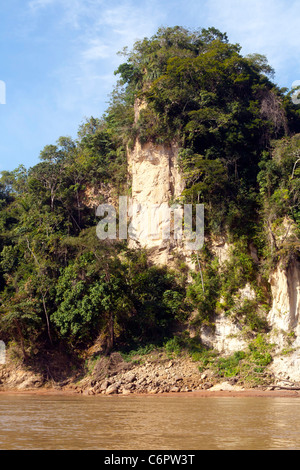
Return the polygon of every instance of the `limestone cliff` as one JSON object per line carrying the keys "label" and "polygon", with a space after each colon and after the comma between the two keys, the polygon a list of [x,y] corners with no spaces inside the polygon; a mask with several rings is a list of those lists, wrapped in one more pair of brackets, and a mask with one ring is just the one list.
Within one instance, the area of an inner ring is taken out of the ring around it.
{"label": "limestone cliff", "polygon": [[[184,183],[178,167],[178,143],[156,145],[150,142],[143,144],[137,139],[133,149],[128,149],[128,169],[131,186],[131,220],[129,236],[129,246],[142,246],[153,251],[153,261],[157,264],[166,264],[170,259],[174,241],[170,235],[169,218],[171,203],[180,197],[184,188]],[[143,104],[135,105],[135,118],[138,119],[139,112],[142,108]]]}
{"label": "limestone cliff", "polygon": [[272,307],[268,316],[268,320],[273,329],[287,333],[298,330],[299,326],[300,300],[300,262],[293,258],[286,267],[281,264],[280,263],[270,277],[270,282],[273,300]]}
{"label": "limestone cliff", "polygon": [[271,327],[270,336],[270,341],[276,345],[276,355],[272,364],[272,368],[276,376],[294,381],[300,381],[300,325],[299,321],[300,305],[300,262],[293,258],[286,267],[280,263],[270,277],[270,282],[273,300],[271,309],[268,315],[268,321]]}
{"label": "limestone cliff", "polygon": [[[169,210],[170,202],[180,198],[184,187],[184,182],[177,165],[178,157],[178,147],[175,142],[171,145],[156,145],[152,143],[147,143],[143,145],[137,140],[133,149],[128,151],[128,166],[132,189],[131,202],[135,209],[131,215],[131,237],[128,242],[131,247],[142,246],[150,250],[150,260],[156,264],[171,264],[174,250],[181,254],[191,269],[196,269],[191,260],[191,253],[185,251],[183,244],[171,238],[164,239],[164,222],[160,216]],[[203,327],[201,333],[201,339],[203,343],[223,353],[231,353],[245,348],[247,344],[243,338],[241,326],[222,315],[216,315],[214,329]],[[214,240],[212,244],[212,250],[221,264],[229,258],[231,245],[224,238]],[[157,227],[158,234],[149,234],[149,227],[157,215],[158,222]],[[145,222],[143,208],[150,209],[147,215],[149,224]],[[136,119],[138,115],[136,110]]]}
{"label": "limestone cliff", "polygon": [[[274,358],[271,369],[276,378],[300,382],[300,323],[299,319],[300,311],[300,263],[295,253],[288,259],[283,259],[277,263],[276,267],[272,269],[269,278],[269,282],[271,293],[271,307],[267,315],[267,322],[269,327],[268,340],[274,347]],[[201,331],[201,339],[204,344],[215,349],[221,353],[229,354],[247,348],[247,343],[240,324],[221,313],[214,316],[214,328],[203,327]],[[290,246],[295,238],[293,228],[285,218],[274,238],[277,250],[282,250],[286,247]],[[228,260],[230,247],[226,240],[213,243],[213,250],[218,259],[220,264]],[[241,297],[251,300],[255,299],[255,292],[247,285],[240,291]],[[255,261],[259,262],[257,254],[251,246],[251,255]]]}
{"label": "limestone cliff", "polygon": [[[137,139],[133,148],[128,151],[128,168],[132,191],[131,198],[132,205],[130,238],[129,243],[131,247],[142,246],[150,250],[150,259],[156,264],[170,264],[175,250],[182,254],[193,270],[198,268],[190,262],[190,253],[185,252],[182,244],[171,238],[164,237],[168,231],[164,225],[164,214],[168,211],[172,202],[180,199],[184,186],[184,181],[178,166],[178,159],[179,149],[177,143],[167,144],[161,144],[147,143],[143,144]],[[276,356],[272,366],[275,376],[289,377],[293,380],[300,380],[300,325],[299,321],[300,305],[300,264],[295,257],[285,266],[280,262],[271,273],[269,281],[272,297],[272,305],[267,317],[270,330],[269,339],[276,344]],[[203,343],[221,353],[228,354],[245,349],[248,345],[248,341],[243,332],[242,326],[236,319],[228,317],[223,312],[214,315],[214,328],[203,326],[200,335]],[[209,241],[211,250],[221,265],[230,258],[231,244],[225,237]],[[249,285],[245,285],[239,292],[239,298],[251,300],[255,299],[255,293]],[[249,249],[252,259],[259,265],[259,260],[255,248],[252,244]],[[283,236],[277,239],[277,249],[284,238],[288,240],[285,221],[283,225]],[[136,102],[134,119],[138,120],[139,114],[144,105]],[[144,208],[148,211],[145,219]],[[289,354],[281,355],[289,349]],[[156,228],[153,233],[153,223]]]}

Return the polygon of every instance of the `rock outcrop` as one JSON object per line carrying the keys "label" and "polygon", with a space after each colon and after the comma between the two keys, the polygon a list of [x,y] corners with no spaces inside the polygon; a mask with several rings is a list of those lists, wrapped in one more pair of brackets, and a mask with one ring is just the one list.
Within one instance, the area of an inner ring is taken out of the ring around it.
{"label": "rock outcrop", "polygon": [[137,141],[133,150],[128,152],[129,173],[131,178],[132,190],[131,205],[132,209],[129,233],[129,244],[133,247],[140,246],[149,249],[154,249],[153,261],[157,264],[167,264],[173,247],[177,245],[172,238],[171,215],[170,209],[171,203],[180,197],[184,187],[177,164],[178,158],[178,147],[175,143],[171,145],[156,145],[149,143],[142,145]]}
{"label": "rock outcrop", "polygon": [[276,347],[276,354],[271,368],[276,376],[295,381],[300,381],[300,325],[299,321],[300,307],[300,263],[294,257],[285,267],[280,263],[270,277],[270,282],[273,300],[271,309],[268,315],[268,321],[271,327],[270,340]]}
{"label": "rock outcrop", "polygon": [[214,320],[214,328],[206,326],[202,327],[200,335],[202,343],[208,347],[214,349],[222,354],[226,354],[229,355],[237,351],[244,350],[247,346],[247,342],[243,336],[242,327],[238,323],[234,322],[223,314],[216,316]]}
{"label": "rock outcrop", "polygon": [[[156,264],[168,264],[172,257],[172,250],[179,248],[182,254],[182,243],[178,240],[174,240],[173,227],[173,217],[170,208],[172,204],[180,199],[184,188],[184,182],[178,167],[178,159],[179,149],[176,142],[169,144],[154,144],[150,142],[143,144],[137,139],[133,149],[127,149],[128,163],[128,169],[131,186],[131,202],[129,237],[129,247],[143,247],[152,250],[152,261]],[[140,112],[146,105],[137,100],[135,106],[135,119],[137,123]]]}
{"label": "rock outcrop", "polygon": [[300,264],[296,259],[292,259],[285,268],[280,263],[272,274],[269,281],[271,286],[273,300],[272,307],[269,313],[268,318],[271,327],[277,330],[286,333],[290,333],[293,329],[297,333],[300,326],[299,324],[300,302]]}
{"label": "rock outcrop", "polygon": [[[128,167],[132,190],[131,201],[131,221],[129,233],[129,246],[134,247],[144,247],[149,249],[150,259],[154,264],[171,265],[174,253],[179,253],[192,270],[198,268],[191,261],[191,252],[186,251],[183,242],[175,239],[169,217],[171,204],[180,200],[184,186],[184,181],[178,166],[179,149],[177,143],[159,145],[150,142],[143,144],[137,139],[133,148],[128,151]],[[300,263],[294,259],[285,267],[280,263],[269,278],[273,301],[267,320],[270,326],[270,340],[276,342],[278,358],[274,360],[274,373],[283,374],[282,369],[286,371],[285,376],[290,375],[298,380],[300,363],[297,350],[300,345],[300,326],[299,322],[300,304]],[[200,336],[203,343],[223,354],[231,354],[247,347],[247,340],[243,334],[242,327],[236,320],[221,313],[215,316],[213,323],[215,328],[205,327],[201,328]],[[220,266],[230,259],[232,246],[225,237],[220,237],[210,241],[211,250],[218,259]],[[285,220],[275,238],[278,247],[292,236],[292,226],[290,220]],[[255,300],[255,293],[250,286],[245,286],[240,292],[239,299]],[[138,121],[141,110],[145,108],[145,103],[137,101],[135,105],[135,120]],[[255,247],[250,245],[250,254],[255,263],[260,263]],[[281,353],[282,349],[292,348],[294,354],[282,359]]]}

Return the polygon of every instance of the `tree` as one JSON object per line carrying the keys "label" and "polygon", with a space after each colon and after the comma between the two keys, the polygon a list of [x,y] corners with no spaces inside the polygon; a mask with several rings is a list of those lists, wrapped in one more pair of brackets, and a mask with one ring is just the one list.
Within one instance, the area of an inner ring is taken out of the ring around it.
{"label": "tree", "polygon": [[63,154],[55,145],[48,145],[40,152],[40,158],[42,162],[31,169],[29,184],[33,190],[38,190],[41,185],[46,192],[45,196],[49,196],[51,211],[53,211],[56,197],[62,183],[63,173],[64,169]]}
{"label": "tree", "polygon": [[[71,342],[75,344],[90,343],[102,332],[106,339],[106,352],[110,351],[115,345],[115,340],[122,330],[124,323],[132,308],[132,304],[127,295],[122,273],[122,268],[118,260],[100,262],[91,253],[87,253],[65,268],[58,280],[56,302],[59,308],[52,314],[52,319],[59,329],[61,334],[69,337]],[[113,270],[111,264],[113,262]]]}
{"label": "tree", "polygon": [[23,289],[21,289],[12,296],[6,300],[5,304],[1,306],[0,310],[1,316],[0,322],[1,326],[4,331],[8,330],[14,337],[19,339],[20,344],[23,357],[25,361],[28,357],[26,350],[25,341],[27,339],[32,341],[38,336],[38,329],[41,323],[39,312],[39,305],[35,298],[28,295],[28,290],[26,284],[25,284]]}

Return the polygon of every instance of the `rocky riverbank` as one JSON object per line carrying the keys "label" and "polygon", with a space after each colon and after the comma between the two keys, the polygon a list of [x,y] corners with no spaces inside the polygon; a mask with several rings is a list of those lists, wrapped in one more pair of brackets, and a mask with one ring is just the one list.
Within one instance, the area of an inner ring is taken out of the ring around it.
{"label": "rocky riverbank", "polygon": [[[97,361],[91,374],[76,383],[70,384],[69,388],[79,393],[86,395],[120,395],[143,394],[157,394],[198,392],[202,394],[206,391],[211,392],[244,392],[249,389],[249,385],[245,383],[238,377],[224,378],[217,374],[211,369],[207,369],[200,372],[198,363],[191,360],[190,356],[186,355],[171,358],[163,352],[154,352],[137,361],[126,362],[119,353],[115,353],[108,357],[104,357]],[[263,383],[254,388],[258,391],[278,391],[282,390],[296,392],[298,388],[297,384],[275,379],[273,375],[266,371]]]}
{"label": "rocky riverbank", "polygon": [[[9,363],[0,367],[0,391],[50,390],[70,391],[87,395],[95,395],[100,394],[107,395],[120,394],[124,395],[137,394],[175,393],[208,390],[217,386],[218,380],[210,370],[200,373],[197,363],[193,362],[187,355],[172,359],[164,353],[156,352],[128,362],[118,353],[114,353],[109,356],[103,356],[96,360],[90,360],[90,370],[74,372],[71,376],[61,377],[56,377],[49,373],[49,366],[46,371],[36,371],[31,367],[26,367],[22,364]],[[227,388],[233,387],[238,390],[242,388],[235,385],[236,379],[232,379],[227,382]]]}
{"label": "rocky riverbank", "polygon": [[118,394],[128,395],[132,393],[148,393],[152,394],[170,392],[186,392],[211,388],[214,384],[214,380],[212,375],[209,371],[201,374],[196,364],[186,357],[182,357],[179,359],[171,359],[162,354],[164,353],[148,355],[141,363],[127,362],[123,360],[120,354],[116,353],[107,358],[102,358],[96,365],[90,377],[86,377],[75,386],[77,391],[87,394],[103,394],[107,395]]}
{"label": "rocky riverbank", "polygon": [[207,392],[220,393],[244,393],[251,388],[258,393],[271,391],[297,394],[300,389],[299,384],[276,378],[268,372],[265,373],[263,382],[255,387],[251,387],[237,376],[229,378],[219,376],[213,369],[199,370],[199,364],[191,359],[189,354],[171,357],[164,352],[158,350],[141,357],[133,357],[130,361],[125,359],[120,353],[114,353],[109,356],[100,356],[96,359],[90,358],[86,363],[85,368],[76,370],[71,368],[72,372],[56,375],[47,365],[46,370],[35,370],[31,367],[26,367],[22,364],[9,363],[0,367],[0,391],[11,392],[23,392],[30,391],[43,393],[62,392],[86,395],[121,395],[125,396],[141,394],[170,394],[196,392],[203,394]]}

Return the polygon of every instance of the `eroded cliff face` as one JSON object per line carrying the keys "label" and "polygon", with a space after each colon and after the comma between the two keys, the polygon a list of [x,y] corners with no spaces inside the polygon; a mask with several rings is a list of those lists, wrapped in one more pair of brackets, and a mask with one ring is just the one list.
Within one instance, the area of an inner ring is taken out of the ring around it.
{"label": "eroded cliff face", "polygon": [[270,277],[270,282],[273,300],[271,309],[268,315],[268,320],[271,330],[269,335],[270,342],[276,345],[276,353],[273,363],[271,367],[275,375],[280,378],[289,379],[293,381],[300,381],[300,324],[299,320],[300,308],[300,264],[298,260],[294,258],[285,266],[280,263]]}
{"label": "eroded cliff face", "polygon": [[[133,150],[128,150],[128,162],[132,191],[131,202],[135,209],[131,215],[131,230],[129,234],[129,246],[134,247],[140,246],[150,249],[150,260],[156,264],[168,265],[172,264],[173,254],[179,252],[191,269],[198,269],[191,260],[191,252],[187,251],[182,241],[174,240],[171,235],[170,239],[164,238],[166,224],[162,214],[169,212],[171,202],[180,199],[184,186],[184,182],[177,165],[178,157],[178,147],[175,143],[171,145],[156,145],[149,143],[142,145],[137,141]],[[247,345],[242,333],[242,329],[240,325],[221,314],[214,319],[215,329],[203,327],[200,334],[204,344],[220,352],[229,354],[244,349]],[[224,238],[214,240],[212,244],[212,250],[221,265],[229,259],[232,246]],[[150,224],[155,227],[158,234],[151,233]],[[146,221],[143,208],[149,211],[145,216],[152,220]]]}
{"label": "eroded cliff face", "polygon": [[214,328],[205,326],[201,328],[201,332],[200,335],[202,343],[208,347],[213,349],[222,354],[229,355],[235,352],[244,350],[247,346],[247,342],[244,337],[241,325],[222,314],[214,316]]}
{"label": "eroded cliff face", "polygon": [[[167,264],[172,258],[172,250],[179,245],[172,237],[172,227],[170,223],[170,207],[181,195],[184,188],[184,183],[178,167],[178,147],[177,143],[159,145],[151,143],[141,144],[137,138],[133,149],[128,149],[128,168],[131,187],[130,216],[131,220],[129,232],[129,245],[133,247],[140,246],[152,250],[152,261],[156,264]],[[145,107],[144,103],[137,100],[135,104],[135,120],[137,121],[141,110]]]}
{"label": "eroded cliff face", "polygon": [[[270,344],[274,345],[274,352],[273,361],[270,368],[276,378],[290,380],[294,382],[300,382],[300,263],[296,256],[292,256],[288,263],[280,262],[270,275],[269,281],[272,297],[271,307],[267,316],[267,322],[270,329],[267,336]],[[208,346],[213,348],[221,353],[228,354],[246,349],[248,344],[240,324],[224,315],[225,314],[215,315],[214,322],[214,330],[204,327],[201,332],[201,340]],[[229,245],[223,241],[223,243],[216,243],[213,248],[216,255],[221,263],[228,259]],[[250,285],[246,285],[240,292],[240,299],[254,300],[256,295]],[[257,254],[253,250],[252,256],[254,260],[258,261]],[[290,240],[294,236],[291,233]]]}
{"label": "eroded cliff face", "polygon": [[149,143],[142,145],[137,141],[133,150],[128,151],[128,156],[129,172],[131,179],[131,221],[129,233],[129,245],[133,247],[140,246],[149,249],[153,249],[152,260],[156,264],[167,264],[172,256],[172,250],[174,247],[174,240],[172,240],[170,222],[170,207],[173,201],[179,198],[184,188],[183,182],[177,165],[178,157],[178,147],[175,143],[171,145],[156,145]]}
{"label": "eroded cliff face", "polygon": [[[127,153],[128,157],[128,169],[131,181],[132,193],[132,202],[145,205],[162,204],[169,203],[170,201],[180,197],[184,187],[182,176],[178,168],[178,146],[176,142],[161,145],[150,143],[141,144],[138,138],[132,150],[128,149]],[[139,100],[136,100],[135,107],[135,121],[137,123],[141,110],[145,108],[145,104]]]}
{"label": "eroded cliff face", "polygon": [[[191,253],[185,251],[183,243],[167,235],[170,228],[165,222],[164,214],[168,213],[172,202],[179,201],[184,187],[184,181],[178,167],[178,146],[175,142],[169,145],[165,144],[158,145],[151,143],[142,144],[137,140],[133,149],[128,150],[128,165],[132,191],[131,199],[132,207],[129,237],[129,246],[134,247],[142,246],[150,250],[150,258],[155,264],[172,265],[172,260],[175,252],[181,254],[192,269],[197,269],[197,265],[191,263]],[[272,273],[269,280],[272,294],[272,304],[267,319],[270,328],[269,339],[276,344],[276,354],[272,367],[275,376],[300,381],[300,325],[299,321],[300,307],[300,263],[295,258],[286,266],[279,264]],[[214,328],[203,327],[200,334],[203,343],[221,353],[230,354],[247,348],[249,339],[246,339],[241,326],[236,320],[221,313],[214,318]],[[211,247],[212,251],[219,261],[220,265],[229,260],[232,247],[226,238],[212,240]],[[240,299],[245,298],[251,300],[255,299],[255,293],[251,287],[245,285],[240,294]],[[254,246],[250,247],[251,255],[255,262],[260,263]],[[281,236],[277,239],[278,243],[286,238],[287,228],[285,222]],[[135,106],[136,121],[144,105],[140,103]],[[148,212],[145,219],[144,209]]]}
{"label": "eroded cliff face", "polygon": [[128,152],[129,171],[131,176],[132,184],[132,202],[142,204],[158,204],[169,203],[172,199],[179,198],[184,188],[182,178],[177,165],[178,157],[178,147],[176,143],[169,145],[155,145],[151,143],[147,143],[143,145],[137,140],[133,150]]}
{"label": "eroded cliff face", "polygon": [[272,307],[267,318],[271,327],[279,332],[289,333],[298,329],[299,327],[300,299],[300,264],[296,259],[292,259],[286,267],[279,264],[270,277],[270,282],[273,300]]}

